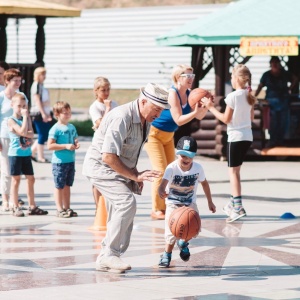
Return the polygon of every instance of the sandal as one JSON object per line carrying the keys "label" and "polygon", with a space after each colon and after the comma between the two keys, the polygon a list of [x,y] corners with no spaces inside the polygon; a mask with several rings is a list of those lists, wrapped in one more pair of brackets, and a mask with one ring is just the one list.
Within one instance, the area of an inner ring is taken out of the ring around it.
{"label": "sandal", "polygon": [[11,208],[7,207],[3,207],[2,205],[2,211],[5,212],[10,212],[11,210]]}
{"label": "sandal", "polygon": [[70,217],[69,214],[64,210],[60,210],[62,211],[57,211],[56,216],[60,218],[69,218]]}
{"label": "sandal", "polygon": [[25,203],[20,197],[18,200],[18,204],[20,205],[24,205]]}
{"label": "sandal", "polygon": [[37,162],[37,158],[33,156],[31,156],[31,160],[35,161],[36,162]]}
{"label": "sandal", "polygon": [[77,212],[76,212],[71,209],[67,209],[66,212],[69,216],[70,217],[77,217],[78,216]]}
{"label": "sandal", "polygon": [[15,207],[17,208],[13,208],[13,216],[18,217],[24,217],[25,216],[22,210],[21,211],[19,207]]}
{"label": "sandal", "polygon": [[41,209],[37,206],[33,208],[29,207],[28,210],[28,215],[47,215],[48,213],[48,211],[46,211],[42,209]]}
{"label": "sandal", "polygon": [[9,212],[11,210],[9,204],[9,202],[7,201],[3,201],[2,206],[2,211],[5,212]]}
{"label": "sandal", "polygon": [[46,159],[38,160],[39,159],[35,160],[39,163],[51,163],[51,161],[49,161],[49,160],[45,158]]}

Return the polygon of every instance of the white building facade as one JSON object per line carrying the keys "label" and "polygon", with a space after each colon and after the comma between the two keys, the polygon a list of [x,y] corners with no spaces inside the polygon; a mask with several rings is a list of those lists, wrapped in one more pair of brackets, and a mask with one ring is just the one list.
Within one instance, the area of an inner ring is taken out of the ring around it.
{"label": "white building facade", "polygon": [[[109,79],[114,89],[137,89],[149,82],[155,82],[167,86],[171,85],[170,73],[173,66],[177,64],[191,64],[191,47],[161,47],[156,44],[155,38],[190,20],[205,16],[225,7],[225,5],[197,5],[189,6],[152,7],[111,9],[99,9],[83,10],[80,18],[47,18],[45,27],[46,43],[46,49],[44,58],[45,66],[48,70],[46,83],[48,88],[80,89],[92,89],[94,78],[98,76],[105,76]],[[14,19],[9,19],[7,27],[8,46],[6,59],[8,63],[34,63],[36,59],[34,44],[37,26],[34,19],[20,19],[18,28]],[[253,57],[247,64],[253,74],[252,82],[255,89],[263,72],[268,69],[268,57]],[[200,83],[201,88],[214,89],[214,72],[213,68]]]}

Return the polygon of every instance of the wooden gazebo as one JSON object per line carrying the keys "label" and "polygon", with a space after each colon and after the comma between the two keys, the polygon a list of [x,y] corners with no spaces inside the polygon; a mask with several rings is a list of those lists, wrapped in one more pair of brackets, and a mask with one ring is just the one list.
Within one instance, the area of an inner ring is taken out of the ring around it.
{"label": "wooden gazebo", "polygon": [[46,42],[44,27],[46,23],[46,18],[51,17],[79,17],[81,13],[80,10],[62,5],[38,0],[0,0],[0,60],[5,62],[7,51],[7,38],[6,29],[8,18],[20,19],[21,18],[36,18],[37,29],[35,43],[36,61],[31,64],[19,64],[12,62],[8,62],[11,67],[19,68],[23,72],[24,80],[21,89],[26,93],[27,97],[30,97],[30,88],[33,77],[33,70],[38,66],[44,66],[44,57]]}
{"label": "wooden gazebo", "polygon": [[[194,88],[199,86],[199,81],[204,78],[211,68],[214,67],[215,73],[215,90],[216,100],[219,102],[221,110],[223,105],[222,99],[224,99],[226,83],[230,81],[230,72],[232,67],[238,63],[246,63],[252,56],[242,56],[240,52],[241,37],[294,37],[298,42],[296,46],[299,54],[295,56],[289,56],[288,62],[282,61],[290,71],[300,78],[300,55],[299,57],[300,21],[299,15],[300,7],[300,1],[288,0],[240,0],[229,4],[224,8],[210,15],[188,22],[184,25],[158,37],[157,44],[164,46],[179,46],[192,47],[192,54],[191,63],[195,71],[196,76],[194,82]],[[222,156],[226,155],[225,151],[226,137],[226,127],[216,120],[208,113],[207,117],[194,128],[186,127],[181,130],[191,133],[199,140],[199,154],[209,154]],[[256,114],[256,119],[253,125],[254,133],[254,139],[253,148],[260,150],[264,147],[264,135],[262,131],[262,119],[261,110],[257,107]],[[272,47],[269,47],[269,55],[285,56],[286,54],[280,55],[280,52],[272,52]],[[293,92],[299,94],[299,86]],[[278,21],[284,18],[284,22]]]}

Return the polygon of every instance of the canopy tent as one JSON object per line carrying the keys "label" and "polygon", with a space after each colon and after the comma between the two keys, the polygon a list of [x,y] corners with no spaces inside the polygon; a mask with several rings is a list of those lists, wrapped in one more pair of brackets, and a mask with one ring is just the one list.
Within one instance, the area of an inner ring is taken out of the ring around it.
{"label": "canopy tent", "polygon": [[290,0],[243,0],[236,2],[232,2],[225,7],[212,14],[186,23],[186,24],[156,38],[158,44],[164,46],[220,45],[240,45],[240,36],[297,36],[300,42],[300,20],[299,16],[300,6],[300,1]]}
{"label": "canopy tent", "polygon": [[[194,83],[194,87],[198,86],[199,82],[209,71],[214,66],[216,75],[215,80],[215,89],[216,95],[223,96],[225,91],[225,84],[230,78],[229,72],[230,64],[230,57],[233,62],[231,66],[237,62],[244,63],[248,61],[251,57],[241,57],[237,48],[232,52],[232,47],[239,47],[241,37],[249,37],[296,36],[300,40],[300,20],[299,16],[300,6],[300,1],[288,0],[241,0],[236,2],[232,2],[224,8],[219,10],[212,14],[198,19],[187,22],[186,24],[156,38],[158,45],[167,46],[188,46],[192,47],[192,65],[195,69],[196,77]],[[289,62],[287,64],[290,70],[298,76],[300,71],[300,61],[299,57],[290,57]],[[204,62],[204,52],[207,51],[207,47],[211,47],[212,51],[212,58],[211,62]],[[204,65],[207,65],[204,70]]]}

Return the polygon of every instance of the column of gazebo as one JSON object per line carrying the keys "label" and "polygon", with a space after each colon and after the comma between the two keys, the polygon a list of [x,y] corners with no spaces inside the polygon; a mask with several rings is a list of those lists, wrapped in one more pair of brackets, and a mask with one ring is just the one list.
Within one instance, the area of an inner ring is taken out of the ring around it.
{"label": "column of gazebo", "polygon": [[[46,22],[46,17],[42,16],[37,16],[36,19],[37,28],[35,46],[36,57],[36,61],[35,64],[44,65],[45,42],[45,37],[44,26]],[[7,15],[1,14],[0,17],[0,58],[1,62],[6,60],[7,50],[7,35],[6,30],[8,19]]]}

